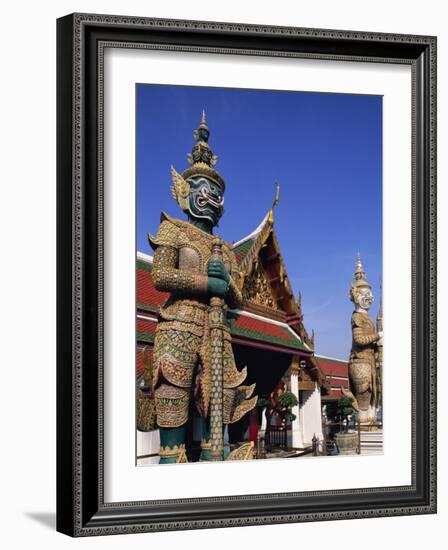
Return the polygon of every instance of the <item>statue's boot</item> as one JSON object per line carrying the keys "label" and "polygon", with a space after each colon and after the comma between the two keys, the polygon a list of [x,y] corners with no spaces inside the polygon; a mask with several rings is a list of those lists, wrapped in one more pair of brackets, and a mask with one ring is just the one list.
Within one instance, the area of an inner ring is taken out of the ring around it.
{"label": "statue's boot", "polygon": [[211,459],[211,444],[210,440],[203,439],[201,442],[201,448],[200,461],[210,461]]}
{"label": "statue's boot", "polygon": [[159,464],[179,463],[188,462],[185,449],[185,425],[175,428],[160,428],[160,457]]}

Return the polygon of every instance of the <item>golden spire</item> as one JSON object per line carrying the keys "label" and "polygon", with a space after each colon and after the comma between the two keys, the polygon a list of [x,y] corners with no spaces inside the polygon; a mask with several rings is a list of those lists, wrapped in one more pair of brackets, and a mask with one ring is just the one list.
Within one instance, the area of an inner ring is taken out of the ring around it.
{"label": "golden spire", "polygon": [[195,176],[204,176],[209,178],[219,185],[224,193],[225,187],[225,183],[222,177],[214,168],[217,162],[217,157],[213,152],[209,144],[210,131],[207,125],[205,109],[202,112],[200,124],[193,133],[194,138],[196,142],[193,146],[191,152],[187,157],[188,161],[191,166],[182,173],[182,177],[186,180],[190,177]]}
{"label": "golden spire", "polygon": [[360,254],[358,251],[358,254],[356,264],[356,269],[354,275],[353,273],[353,278],[357,281],[366,280],[366,273],[363,269],[363,267],[361,261]]}
{"label": "golden spire", "polygon": [[201,121],[200,126],[207,127],[206,121],[206,117],[205,110],[204,108],[202,112],[202,117]]}
{"label": "golden spire", "polygon": [[[206,122],[205,110],[203,110],[201,120],[199,126],[193,133],[194,138],[198,143],[193,147],[198,149],[198,144],[201,144],[203,148],[209,149],[208,142],[210,136],[210,132]],[[211,157],[207,155],[203,158],[194,158],[193,161],[196,162],[205,162],[210,165]]]}

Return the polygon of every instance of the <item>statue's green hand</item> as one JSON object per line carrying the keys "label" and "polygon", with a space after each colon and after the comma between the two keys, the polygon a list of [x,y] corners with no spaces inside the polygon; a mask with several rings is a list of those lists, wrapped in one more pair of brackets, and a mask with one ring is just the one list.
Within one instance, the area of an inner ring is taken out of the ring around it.
{"label": "statue's green hand", "polygon": [[220,278],[212,277],[208,277],[207,287],[208,293],[212,296],[218,297],[225,298],[228,290],[228,283]]}
{"label": "statue's green hand", "polygon": [[227,283],[228,283],[230,277],[228,272],[224,265],[224,263],[220,260],[213,259],[209,262],[208,267],[208,276],[216,278],[221,279]]}

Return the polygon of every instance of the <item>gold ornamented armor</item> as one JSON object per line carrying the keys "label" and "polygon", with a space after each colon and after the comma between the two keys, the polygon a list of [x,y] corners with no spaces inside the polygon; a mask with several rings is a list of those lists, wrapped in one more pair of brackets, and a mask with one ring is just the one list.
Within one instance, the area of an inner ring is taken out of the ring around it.
{"label": "gold ornamented armor", "polygon": [[[174,428],[184,425],[188,418],[190,399],[194,399],[199,414],[204,417],[208,416],[210,401],[210,360],[209,307],[210,297],[207,291],[207,268],[212,252],[213,236],[189,223],[171,217],[164,213],[156,237],[149,237],[154,253],[152,276],[156,289],[172,293],[166,303],[161,307],[158,326],[154,344],[154,375],[153,384],[157,415],[157,424],[163,428]],[[246,368],[239,372],[236,367],[231,344],[231,337],[228,325],[223,323],[223,419],[225,424],[234,423],[255,406],[257,397],[251,397],[255,385],[247,386],[242,385],[247,375]],[[230,275],[225,307],[237,308],[241,305],[240,275],[233,251],[227,243],[222,243],[223,262]]]}
{"label": "gold ornamented armor", "polygon": [[355,311],[352,315],[351,323],[352,329],[352,347],[349,362],[350,383],[353,393],[356,397],[360,410],[365,412],[376,399],[377,390],[376,385],[376,362],[375,358],[376,346],[379,336],[375,329],[374,323],[367,313]]}
{"label": "gold ornamented armor", "polygon": [[343,389],[343,393],[352,399],[355,408],[358,412],[358,418],[362,425],[368,424],[373,425],[376,421],[377,383],[376,360],[376,353],[381,336],[375,329],[373,321],[368,312],[374,300],[370,285],[366,279],[367,275],[363,268],[359,254],[358,255],[355,272],[353,276],[355,280],[350,289],[350,299],[355,305],[355,310],[352,315],[351,321],[352,333],[352,347],[349,362],[349,371],[350,393]]}

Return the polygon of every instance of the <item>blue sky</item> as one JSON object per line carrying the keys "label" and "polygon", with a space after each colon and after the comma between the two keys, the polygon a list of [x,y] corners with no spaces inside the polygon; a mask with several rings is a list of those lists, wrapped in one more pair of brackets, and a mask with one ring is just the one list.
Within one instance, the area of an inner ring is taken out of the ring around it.
{"label": "blue sky", "polygon": [[146,233],[156,233],[162,210],[183,220],[185,216],[171,196],[170,164],[181,173],[188,165],[186,157],[194,143],[193,132],[198,125],[204,108],[211,134],[209,143],[218,158],[216,168],[226,180],[225,211],[218,231],[226,241],[237,241],[254,230],[268,211],[275,194],[275,180],[280,182],[280,200],[275,212],[275,229],[295,296],[301,290],[305,325],[310,333],[313,327],[316,333],[315,346],[318,354],[348,359],[351,343],[350,315],[353,309],[348,294],[357,255],[359,251],[376,299],[371,311],[374,318],[378,310],[382,263],[382,98],[378,96],[320,93],[189,87],[139,84],[136,91],[137,97],[137,249],[151,255]]}

